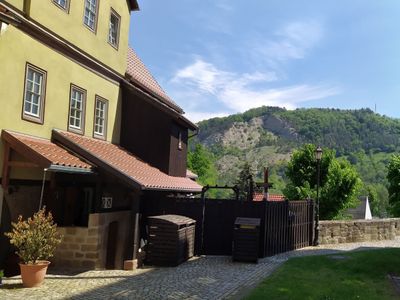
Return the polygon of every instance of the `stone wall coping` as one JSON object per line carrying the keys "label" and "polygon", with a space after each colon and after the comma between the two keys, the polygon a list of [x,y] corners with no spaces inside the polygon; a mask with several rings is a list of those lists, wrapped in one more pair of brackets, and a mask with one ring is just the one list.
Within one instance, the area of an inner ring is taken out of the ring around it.
{"label": "stone wall coping", "polygon": [[347,224],[357,223],[361,223],[359,222],[366,223],[374,223],[378,222],[383,223],[387,222],[400,221],[400,218],[387,218],[385,219],[373,219],[367,220],[363,219],[347,220],[320,220],[319,223],[326,224],[344,224],[349,223]]}

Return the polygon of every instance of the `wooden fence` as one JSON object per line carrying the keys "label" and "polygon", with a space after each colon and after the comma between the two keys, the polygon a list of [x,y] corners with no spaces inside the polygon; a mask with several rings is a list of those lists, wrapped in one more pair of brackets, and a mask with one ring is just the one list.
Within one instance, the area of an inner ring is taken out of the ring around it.
{"label": "wooden fence", "polygon": [[[264,201],[256,202],[240,201],[229,199],[218,200],[214,199],[206,199],[190,198],[161,198],[157,196],[148,196],[143,199],[141,207],[142,215],[142,225],[145,225],[146,216],[165,214],[174,214],[183,215],[196,220],[196,226],[195,253],[210,255],[232,255],[233,226],[236,218],[240,217],[261,218],[260,234],[259,257],[271,256],[280,253],[312,245],[313,238],[314,201],[290,201],[270,202]],[[142,232],[145,239],[146,232]]]}

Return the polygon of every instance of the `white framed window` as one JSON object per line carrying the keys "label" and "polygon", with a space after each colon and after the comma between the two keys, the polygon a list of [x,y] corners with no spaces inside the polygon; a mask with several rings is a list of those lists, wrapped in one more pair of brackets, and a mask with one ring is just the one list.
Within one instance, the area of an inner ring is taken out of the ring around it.
{"label": "white framed window", "polygon": [[98,0],[85,0],[84,11],[84,24],[90,29],[95,32],[96,30],[97,21],[98,5]]}
{"label": "white framed window", "polygon": [[69,11],[69,0],[52,0],[54,4],[55,4],[60,8],[67,12]]}
{"label": "white framed window", "polygon": [[96,137],[102,139],[106,139],[107,128],[108,110],[108,101],[98,96],[96,96],[95,102],[95,106],[94,127],[94,137]]}
{"label": "white framed window", "polygon": [[118,47],[119,39],[120,21],[120,17],[112,8],[111,10],[109,28],[108,41],[113,47],[117,49]]}
{"label": "white framed window", "polygon": [[46,86],[46,72],[43,70],[32,65],[27,63],[26,67],[25,82],[24,96],[23,107],[23,119],[43,124],[44,114],[45,84]]}
{"label": "white framed window", "polygon": [[83,89],[71,84],[70,97],[69,116],[68,125],[68,129],[71,131],[82,134],[84,133],[85,117],[86,95],[86,91]]}

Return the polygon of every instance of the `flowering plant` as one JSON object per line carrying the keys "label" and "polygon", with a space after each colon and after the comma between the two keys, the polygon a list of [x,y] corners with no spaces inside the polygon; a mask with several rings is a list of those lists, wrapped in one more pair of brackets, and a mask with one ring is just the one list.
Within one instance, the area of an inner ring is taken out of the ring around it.
{"label": "flowering plant", "polygon": [[54,223],[52,215],[49,211],[46,215],[45,207],[26,220],[23,220],[21,214],[18,218],[18,221],[12,223],[12,231],[4,234],[10,238],[10,243],[17,248],[16,254],[20,257],[24,264],[37,264],[39,260],[46,260],[53,256],[55,250],[61,241],[62,237],[57,231],[57,225]]}

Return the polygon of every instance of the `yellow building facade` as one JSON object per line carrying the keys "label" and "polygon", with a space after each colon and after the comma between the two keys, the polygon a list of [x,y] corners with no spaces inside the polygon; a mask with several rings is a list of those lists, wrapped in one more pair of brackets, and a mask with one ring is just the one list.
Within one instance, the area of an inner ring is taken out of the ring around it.
{"label": "yellow building facade", "polygon": [[[0,2],[0,10],[2,14],[0,40],[0,128],[49,139],[53,128],[65,130],[77,129],[80,134],[92,137],[99,137],[95,130],[96,101],[100,99],[106,106],[104,132],[100,138],[114,142],[119,142],[121,90],[118,78],[125,75],[131,5],[129,1],[114,0],[100,1],[67,1],[10,0]],[[39,117],[30,118],[30,114],[25,114],[27,98],[33,97],[29,90],[31,84],[28,77],[32,74],[33,69],[33,75],[41,73]],[[71,126],[72,101],[77,90],[83,101],[81,101],[79,126]],[[12,168],[10,178],[26,179],[42,177],[41,171]],[[115,34],[116,40],[110,42],[110,25],[112,17],[116,23]],[[4,146],[0,145],[0,158],[4,153]],[[91,16],[89,4],[93,4]],[[4,161],[0,159],[0,171]]]}

